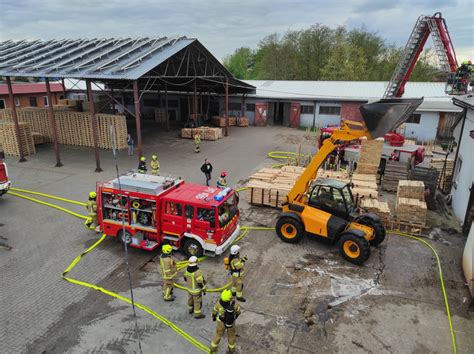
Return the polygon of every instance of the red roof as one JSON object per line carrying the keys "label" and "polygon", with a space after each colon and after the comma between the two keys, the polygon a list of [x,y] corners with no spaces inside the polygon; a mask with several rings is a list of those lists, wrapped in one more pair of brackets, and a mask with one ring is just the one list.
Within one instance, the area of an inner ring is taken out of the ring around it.
{"label": "red roof", "polygon": [[[12,84],[13,94],[21,94],[42,93],[46,93],[46,87],[45,83],[23,83],[19,84]],[[63,88],[62,84],[58,83],[50,83],[51,92],[62,92]],[[0,95],[8,95],[8,89],[6,84],[0,84]]]}

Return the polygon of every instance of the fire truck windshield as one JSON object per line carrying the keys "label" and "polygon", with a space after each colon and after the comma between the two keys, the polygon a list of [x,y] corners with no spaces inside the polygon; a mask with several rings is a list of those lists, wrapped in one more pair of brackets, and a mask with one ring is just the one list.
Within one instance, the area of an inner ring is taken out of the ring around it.
{"label": "fire truck windshield", "polygon": [[230,196],[218,207],[219,225],[221,227],[225,226],[237,213],[238,211],[238,201],[235,195],[236,194],[233,194]]}

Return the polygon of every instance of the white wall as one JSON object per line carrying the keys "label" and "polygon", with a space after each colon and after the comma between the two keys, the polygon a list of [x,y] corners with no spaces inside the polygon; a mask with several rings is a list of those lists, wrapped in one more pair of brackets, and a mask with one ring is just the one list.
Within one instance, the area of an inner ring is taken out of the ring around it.
{"label": "white wall", "polygon": [[318,126],[337,125],[339,125],[341,120],[341,116],[339,115],[329,115],[319,114],[319,108],[322,106],[340,106],[340,103],[333,103],[317,102],[316,106],[316,110],[315,125]]}
{"label": "white wall", "polygon": [[[474,180],[474,160],[473,156],[474,148],[474,140],[470,136],[470,131],[474,129],[474,110],[468,110],[459,152],[457,165],[460,158],[462,161],[462,167],[458,174],[454,176],[454,181],[451,193],[452,193],[452,207],[457,218],[462,222],[465,216],[470,194],[470,189]],[[459,136],[462,120],[456,128],[454,133],[457,141],[459,142]]]}
{"label": "white wall", "polygon": [[440,113],[438,112],[415,112],[421,114],[420,124],[406,123],[405,133],[405,137],[409,139],[414,139],[420,141],[428,141],[436,139]]}

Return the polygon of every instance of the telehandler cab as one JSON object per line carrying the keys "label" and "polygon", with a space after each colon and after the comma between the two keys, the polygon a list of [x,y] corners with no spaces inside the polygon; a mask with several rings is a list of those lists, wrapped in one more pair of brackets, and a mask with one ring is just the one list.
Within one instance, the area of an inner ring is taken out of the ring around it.
{"label": "telehandler cab", "polygon": [[276,228],[277,235],[285,242],[295,243],[301,240],[306,234],[318,236],[339,243],[340,252],[345,259],[352,263],[361,265],[370,257],[370,246],[378,246],[385,239],[385,230],[378,215],[370,213],[358,215],[354,203],[353,197],[349,185],[333,180],[319,179],[314,182],[319,168],[324,162],[329,154],[341,143],[365,137],[369,139],[374,139],[382,136],[389,131],[395,130],[398,126],[405,122],[422,102],[423,98],[418,99],[384,99],[360,107],[364,123],[355,121],[344,121],[339,129],[334,130],[330,138],[326,139],[318,152],[288,194],[287,200],[282,207],[282,213],[277,221]]}

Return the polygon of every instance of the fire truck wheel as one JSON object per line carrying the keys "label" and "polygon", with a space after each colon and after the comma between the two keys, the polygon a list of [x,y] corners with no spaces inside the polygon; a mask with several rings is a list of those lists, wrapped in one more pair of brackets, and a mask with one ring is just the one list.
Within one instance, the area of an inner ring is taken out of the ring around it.
{"label": "fire truck wheel", "polygon": [[120,230],[117,235],[117,239],[118,238],[120,242],[125,243],[128,245],[130,245],[132,241],[132,235],[127,231],[126,230],[124,234],[122,230]]}
{"label": "fire truck wheel", "polygon": [[203,255],[203,249],[199,242],[195,240],[190,238],[185,241],[184,244],[183,250],[185,254],[189,257],[193,256],[200,257]]}

